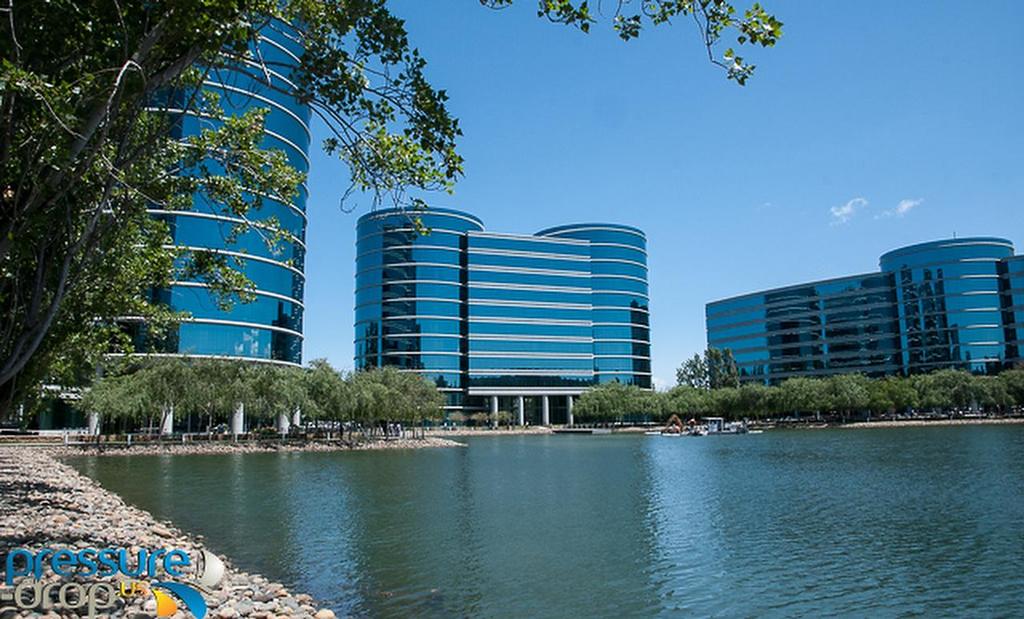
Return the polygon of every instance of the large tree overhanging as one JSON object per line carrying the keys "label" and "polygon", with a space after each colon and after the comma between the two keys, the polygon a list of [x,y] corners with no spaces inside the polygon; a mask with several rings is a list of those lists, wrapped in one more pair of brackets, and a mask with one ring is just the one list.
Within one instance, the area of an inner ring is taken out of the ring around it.
{"label": "large tree overhanging", "polygon": [[[167,228],[147,214],[147,206],[173,211],[192,208],[193,195],[204,195],[241,223],[236,231],[257,229],[271,246],[284,235],[274,220],[258,218],[262,199],[290,200],[303,178],[288,166],[282,153],[260,148],[264,116],[258,110],[240,117],[226,117],[215,98],[202,90],[203,81],[225,68],[249,73],[274,89],[280,67],[254,51],[262,29],[290,29],[298,23],[306,50],[293,76],[296,96],[309,103],[333,133],[323,146],[347,165],[354,192],[404,206],[424,207],[419,191],[451,190],[463,167],[455,147],[460,125],[447,111],[445,91],[433,88],[424,75],[425,62],[408,41],[403,21],[391,13],[384,0],[52,0],[48,3],[0,0],[0,104],[0,417],[27,388],[63,369],[80,370],[103,353],[129,348],[112,317],[132,316],[158,324],[174,320],[147,292],[182,276],[199,277],[228,301],[245,299],[250,283],[236,271],[232,259],[213,252],[183,252],[170,248]],[[771,46],[781,33],[781,24],[755,3],[739,15],[732,3],[720,0],[623,1],[606,17],[623,40],[636,37],[644,26],[669,23],[674,17],[693,19],[709,57],[741,85],[754,69],[729,49],[719,58],[712,48],[731,30],[738,44]],[[585,2],[539,0],[538,15],[586,31],[603,16]],[[217,120],[209,130],[179,142],[169,132],[185,112]],[[480,0],[486,7],[503,8],[512,0]]]}

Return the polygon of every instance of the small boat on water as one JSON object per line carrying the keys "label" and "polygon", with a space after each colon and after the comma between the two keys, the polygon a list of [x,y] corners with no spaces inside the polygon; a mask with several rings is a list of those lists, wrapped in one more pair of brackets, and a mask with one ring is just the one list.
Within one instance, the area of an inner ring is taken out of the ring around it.
{"label": "small boat on water", "polygon": [[733,435],[753,433],[760,434],[763,430],[749,430],[746,421],[738,422],[727,422],[721,417],[708,417],[703,419],[704,423],[697,423],[696,419],[690,419],[685,425],[677,415],[672,415],[661,431],[647,431],[644,435],[655,436],[667,436],[671,437],[690,436]]}
{"label": "small boat on water", "polygon": [[708,435],[713,434],[717,435],[724,434],[745,434],[749,432],[746,422],[725,422],[724,418],[718,417],[709,417],[705,419]]}

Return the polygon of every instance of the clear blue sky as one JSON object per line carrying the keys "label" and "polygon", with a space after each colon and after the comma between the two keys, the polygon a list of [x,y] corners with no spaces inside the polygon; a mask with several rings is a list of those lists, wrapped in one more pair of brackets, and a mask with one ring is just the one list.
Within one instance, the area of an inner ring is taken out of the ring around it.
{"label": "clear blue sky", "polygon": [[[472,211],[492,230],[525,233],[572,221],[609,221],[639,226],[648,234],[654,375],[657,386],[671,385],[679,362],[705,347],[704,305],[708,301],[765,288],[875,270],[880,253],[901,245],[957,235],[995,235],[1009,238],[1024,252],[1024,87],[1019,79],[1024,55],[1024,2],[833,1],[823,2],[764,0],[785,24],[785,35],[776,49],[748,54],[759,66],[754,80],[741,89],[708,63],[689,23],[651,30],[634,42],[622,43],[605,27],[588,35],[535,18],[535,0],[501,11],[486,10],[472,0],[393,1],[393,12],[406,19],[412,44],[429,60],[428,77],[451,95],[451,111],[461,119],[466,173],[453,196],[437,195],[433,204]],[[366,203],[350,214],[339,210],[339,198],[346,185],[343,166],[315,152],[310,184],[304,360],[325,356],[338,367],[352,368],[354,226]]]}

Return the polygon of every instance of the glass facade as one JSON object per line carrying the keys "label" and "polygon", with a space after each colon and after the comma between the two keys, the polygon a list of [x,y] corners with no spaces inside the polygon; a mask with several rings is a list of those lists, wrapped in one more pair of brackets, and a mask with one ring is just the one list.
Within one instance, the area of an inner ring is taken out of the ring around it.
{"label": "glass facade", "polygon": [[[286,232],[285,238],[271,249],[256,229],[240,235],[233,243],[226,240],[239,220],[220,205],[197,196],[190,211],[169,212],[153,208],[152,215],[167,222],[176,246],[216,250],[234,259],[234,265],[254,283],[256,300],[250,303],[235,302],[230,310],[222,309],[204,284],[198,281],[175,281],[168,290],[154,291],[155,296],[176,311],[188,312],[189,316],[166,341],[154,344],[159,352],[206,356],[221,356],[301,365],[307,187],[304,182],[292,203],[265,198],[260,209],[249,213],[250,221],[276,219]],[[264,29],[259,44],[259,54],[266,60],[273,87],[232,69],[209,72],[203,87],[218,96],[221,107],[227,115],[240,115],[255,107],[267,109],[263,147],[281,150],[293,167],[304,174],[309,168],[310,108],[285,92],[291,91],[290,70],[298,65],[303,49],[298,33],[286,24],[277,22]],[[216,125],[214,120],[185,113],[175,129],[178,136],[192,135]],[[144,350],[148,344],[141,340],[140,345]],[[144,327],[138,337],[145,337]]]}
{"label": "glass facade", "polygon": [[796,376],[820,376],[854,372],[874,376],[917,373],[944,368],[959,368],[978,373],[993,373],[1020,360],[1022,260],[1013,256],[1013,244],[1003,239],[984,237],[930,242],[898,249],[881,256],[879,272],[771,290],[710,303],[706,309],[708,346],[733,350],[742,379],[773,382]]}
{"label": "glass facade", "polygon": [[[465,248],[467,232],[483,230],[482,222],[467,214],[441,209],[433,209],[420,215],[393,210],[382,210],[362,216],[357,223],[356,257],[355,352],[356,367],[361,369],[390,365],[422,374],[445,392],[448,407],[460,408],[464,405],[466,312],[464,308],[466,272]],[[421,234],[415,218],[430,234]]]}
{"label": "glass facade", "polygon": [[[649,388],[651,383],[645,236],[639,230],[607,223],[552,228],[531,236],[486,232],[480,219],[457,211],[433,209],[419,214],[393,210],[376,211],[360,218],[357,227],[355,338],[357,368],[391,365],[426,375],[447,393],[448,409],[485,408],[484,395],[573,395],[596,383],[616,380]],[[413,218],[418,216],[429,234],[419,234]]]}
{"label": "glass facade", "polygon": [[590,256],[589,260],[594,348],[594,379],[599,383],[616,381],[651,389],[650,328],[646,244],[646,237],[642,231],[628,226],[601,224],[583,224],[556,227],[541,231],[538,236],[583,241],[589,246]]}
{"label": "glass facade", "polygon": [[1007,346],[1007,362],[1013,364],[1024,364],[1024,256],[1004,260],[1001,264],[1002,268],[1001,274],[1002,278],[1001,286],[1003,306],[1003,321]]}
{"label": "glass facade", "polygon": [[893,250],[880,259],[882,270],[893,274],[897,298],[904,372],[912,373],[950,367],[964,368],[979,373],[997,372],[1006,361],[1006,342],[1003,334],[1000,282],[1001,261],[1013,256],[1013,245],[1008,241],[995,238],[951,239]]}

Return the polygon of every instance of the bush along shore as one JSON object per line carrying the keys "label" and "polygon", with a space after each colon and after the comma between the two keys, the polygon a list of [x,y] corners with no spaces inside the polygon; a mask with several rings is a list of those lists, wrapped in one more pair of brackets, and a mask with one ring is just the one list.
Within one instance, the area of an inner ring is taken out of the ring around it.
{"label": "bush along shore", "polygon": [[[0,447],[0,555],[6,559],[13,549],[23,548],[35,553],[44,548],[78,551],[88,548],[125,548],[133,564],[140,549],[179,549],[196,558],[204,549],[202,541],[156,519],[147,512],[133,507],[53,456],[50,449],[28,449],[16,447]],[[226,570],[218,585],[202,595],[208,607],[207,617],[227,619],[238,617],[291,617],[330,619],[335,615],[330,609],[318,608],[310,595],[289,592],[282,584],[271,582],[261,576],[242,572],[222,558]],[[124,597],[112,595],[112,607],[96,611],[93,616],[154,617],[157,609],[157,596],[150,593]],[[72,609],[63,605],[55,592],[56,603],[51,607],[19,608],[12,600],[0,598],[0,617],[68,617],[89,616],[85,606]],[[65,584],[76,582],[87,586],[98,581],[117,586],[112,580],[71,576],[61,577],[46,569],[42,575],[42,583],[56,583],[55,590]],[[172,619],[183,619],[187,616],[183,610],[177,610]],[[147,582],[151,587],[158,578]]]}

